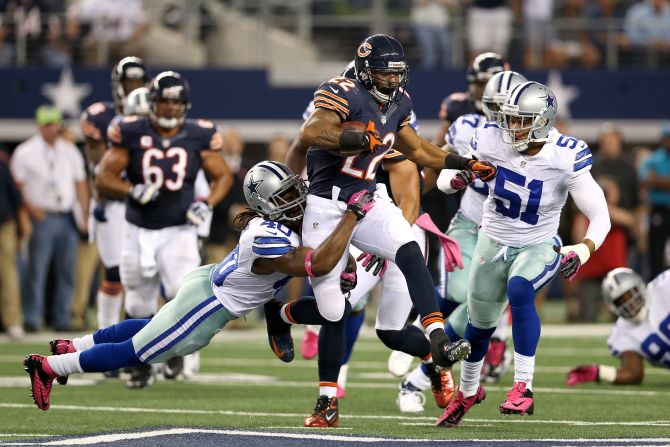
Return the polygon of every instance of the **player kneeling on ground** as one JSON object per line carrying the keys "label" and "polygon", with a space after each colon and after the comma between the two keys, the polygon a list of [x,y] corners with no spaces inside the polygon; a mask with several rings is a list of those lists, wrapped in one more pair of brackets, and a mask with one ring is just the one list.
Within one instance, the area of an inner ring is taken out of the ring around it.
{"label": "player kneeling on ground", "polygon": [[641,277],[630,268],[616,268],[608,273],[602,282],[602,295],[610,310],[616,314],[618,318],[607,341],[607,345],[613,355],[620,358],[620,368],[595,364],[578,366],[568,372],[566,384],[572,386],[587,382],[605,382],[617,385],[634,384],[641,384],[644,376],[644,359],[655,365],[670,368],[670,347],[668,343],[670,339],[670,270],[666,270],[646,285]]}
{"label": "player kneeling on ground", "polygon": [[[318,276],[330,272],[341,258],[356,225],[375,204],[369,191],[361,191],[352,195],[348,202],[346,212],[333,232],[315,250],[301,245],[301,230],[306,198],[306,188],[302,180],[281,163],[266,161],[256,165],[248,172],[244,182],[244,193],[250,209],[236,216],[236,223],[243,229],[238,246],[218,265],[213,264],[197,268],[186,276],[175,298],[167,304],[151,319],[130,319],[74,340],[57,339],[51,342],[52,356],[28,355],[23,362],[31,379],[33,399],[40,409],[47,410],[50,405],[49,397],[54,379],[76,373],[105,371],[167,361],[172,357],[190,354],[205,347],[216,333],[229,322],[270,301],[292,276]],[[275,335],[270,330],[270,344],[277,355],[285,361],[291,361],[293,354],[293,346],[289,331]],[[355,271],[343,273],[343,282],[349,283],[355,279]]]}

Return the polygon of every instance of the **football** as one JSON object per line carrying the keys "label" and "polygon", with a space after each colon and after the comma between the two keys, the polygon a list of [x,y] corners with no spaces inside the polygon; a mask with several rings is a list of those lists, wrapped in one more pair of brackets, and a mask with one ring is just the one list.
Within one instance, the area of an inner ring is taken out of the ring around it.
{"label": "football", "polygon": [[365,132],[367,128],[367,124],[359,121],[346,121],[341,124],[342,130],[347,129],[356,131]]}

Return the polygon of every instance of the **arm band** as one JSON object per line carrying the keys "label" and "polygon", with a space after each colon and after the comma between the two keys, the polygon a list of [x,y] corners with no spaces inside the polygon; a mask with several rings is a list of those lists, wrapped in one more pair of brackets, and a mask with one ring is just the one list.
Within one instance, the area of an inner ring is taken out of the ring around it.
{"label": "arm band", "polygon": [[339,145],[340,149],[349,150],[358,150],[358,151],[366,149],[367,146],[366,135],[364,132],[357,131],[350,129],[344,129],[341,133],[339,139]]}
{"label": "arm band", "polygon": [[464,157],[454,153],[448,153],[445,157],[444,164],[445,168],[448,169],[464,170],[468,168],[468,163],[473,159]]}
{"label": "arm band", "polygon": [[313,277],[315,276],[312,270],[312,263],[311,259],[312,259],[313,250],[309,250],[305,258],[304,263],[305,270],[308,276],[309,277]]}
{"label": "arm band", "polygon": [[598,368],[599,377],[599,381],[609,383],[614,383],[616,379],[617,374],[617,370],[615,367],[603,365],[599,365]]}

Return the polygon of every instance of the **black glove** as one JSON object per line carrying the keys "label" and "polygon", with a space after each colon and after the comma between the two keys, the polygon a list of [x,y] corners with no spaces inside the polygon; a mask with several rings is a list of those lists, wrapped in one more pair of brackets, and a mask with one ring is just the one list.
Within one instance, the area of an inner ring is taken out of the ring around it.
{"label": "black glove", "polygon": [[102,223],[107,222],[106,213],[106,202],[99,202],[101,203],[97,203],[93,210],[92,214],[95,220]]}

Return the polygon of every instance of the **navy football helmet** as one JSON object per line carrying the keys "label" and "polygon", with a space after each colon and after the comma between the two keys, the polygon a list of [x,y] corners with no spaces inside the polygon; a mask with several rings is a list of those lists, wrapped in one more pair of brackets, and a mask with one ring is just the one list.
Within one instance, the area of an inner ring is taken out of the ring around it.
{"label": "navy football helmet", "polygon": [[112,68],[111,79],[112,95],[115,103],[121,112],[123,103],[128,93],[135,89],[145,85],[149,79],[147,69],[142,59],[133,56],[129,56],[122,59]]}
{"label": "navy football helmet", "polygon": [[[383,104],[399,100],[401,96],[400,89],[404,88],[408,81],[408,66],[402,45],[395,38],[381,34],[377,34],[366,38],[358,47],[355,57],[355,76],[379,103]],[[386,82],[385,84],[375,79],[374,73],[399,73],[399,78],[397,83]]]}
{"label": "navy football helmet", "polygon": [[[188,82],[179,73],[172,71],[165,71],[156,76],[150,83],[149,87],[150,111],[150,118],[160,127],[166,129],[171,129],[183,124],[187,113],[191,106],[190,89]],[[181,107],[179,113],[175,116],[164,117],[158,115],[158,103],[163,100],[175,100],[181,102]]]}
{"label": "navy football helmet", "polygon": [[509,69],[507,64],[503,58],[499,54],[491,52],[486,52],[478,55],[473,61],[467,72],[466,78],[468,83],[468,91],[471,101],[473,101],[477,110],[481,112],[483,111],[481,99],[485,85],[490,79],[495,74]]}

